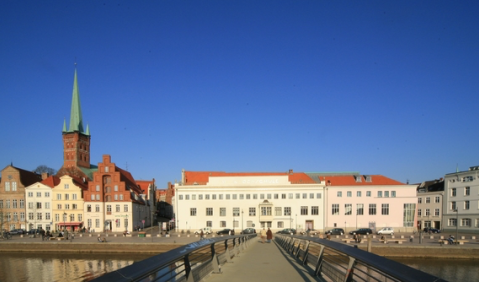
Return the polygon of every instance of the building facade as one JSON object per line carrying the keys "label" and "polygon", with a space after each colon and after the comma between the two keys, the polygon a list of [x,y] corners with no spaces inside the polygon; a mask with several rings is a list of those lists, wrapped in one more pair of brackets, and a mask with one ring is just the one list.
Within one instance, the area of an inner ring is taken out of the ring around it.
{"label": "building facade", "polygon": [[443,229],[449,231],[471,232],[475,233],[479,232],[479,166],[475,166],[466,171],[457,171],[454,173],[446,174],[444,178],[444,191],[443,214]]}
{"label": "building facade", "polygon": [[37,229],[52,230],[56,227],[53,225],[52,194],[52,189],[61,182],[57,176],[50,176],[39,182],[35,183],[25,188],[27,225],[27,230]]}
{"label": "building facade", "polygon": [[67,175],[60,176],[60,183],[53,188],[52,193],[52,211],[54,216],[53,219],[53,226],[55,226],[55,230],[79,231],[83,226],[84,211],[84,199],[83,201],[84,192],[87,188],[87,184],[81,179]]}
{"label": "building facade", "polygon": [[417,228],[421,230],[425,228],[429,227],[437,229],[442,229],[443,224],[442,220],[444,191],[444,183],[443,179],[438,179],[440,180],[426,181],[420,184],[417,189],[417,201],[418,205],[417,214],[418,221],[417,222]]}

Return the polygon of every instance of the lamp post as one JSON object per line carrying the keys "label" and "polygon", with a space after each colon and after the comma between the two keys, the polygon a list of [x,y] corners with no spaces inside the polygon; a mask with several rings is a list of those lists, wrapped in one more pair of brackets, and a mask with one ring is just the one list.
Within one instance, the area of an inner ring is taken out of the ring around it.
{"label": "lamp post", "polygon": [[455,210],[456,214],[456,235],[455,239],[457,243],[458,237],[458,224],[459,226],[458,217],[458,210],[457,206]]}
{"label": "lamp post", "polygon": [[63,215],[64,223],[64,229],[63,227],[64,231],[65,233],[66,227],[66,217],[67,213],[65,211]]}
{"label": "lamp post", "polygon": [[244,210],[242,210],[241,215],[242,215],[242,219],[241,230],[243,230],[243,216]]}
{"label": "lamp post", "polygon": [[296,228],[295,228],[297,231],[297,213],[296,215],[296,220],[295,218],[296,224]]}
{"label": "lamp post", "polygon": [[291,216],[291,210],[289,216],[290,214],[290,228],[291,230],[292,220],[292,216],[291,218],[292,214]]}
{"label": "lamp post", "polygon": [[346,220],[345,222],[345,234],[346,232]]}

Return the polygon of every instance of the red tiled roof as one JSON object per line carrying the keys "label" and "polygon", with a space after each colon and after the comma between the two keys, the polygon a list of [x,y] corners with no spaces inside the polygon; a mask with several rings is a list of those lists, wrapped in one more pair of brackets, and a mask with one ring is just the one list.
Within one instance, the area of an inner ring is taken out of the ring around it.
{"label": "red tiled roof", "polygon": [[40,182],[43,184],[52,188],[53,188],[59,184],[60,182],[60,178],[56,176],[52,175]]}
{"label": "red tiled roof", "polygon": [[[367,182],[364,175],[334,175],[336,176],[320,176],[320,181],[325,181],[326,185],[337,186],[354,186],[377,185],[406,185],[400,182],[381,175],[369,175],[371,178],[371,182]],[[361,182],[357,182],[356,179],[357,176],[361,176]]]}
{"label": "red tiled roof", "polygon": [[198,185],[204,185],[209,182],[209,176],[218,177],[227,177],[250,176],[281,176],[288,175],[288,180],[293,184],[313,184],[316,182],[304,173],[297,173],[281,172],[277,173],[273,172],[243,172],[239,173],[221,172],[205,172],[185,171],[185,185],[192,185],[196,183]]}

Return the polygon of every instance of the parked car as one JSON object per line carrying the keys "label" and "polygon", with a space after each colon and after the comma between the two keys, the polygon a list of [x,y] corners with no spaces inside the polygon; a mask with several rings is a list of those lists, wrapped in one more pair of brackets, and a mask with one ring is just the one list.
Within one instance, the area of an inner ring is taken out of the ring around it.
{"label": "parked car", "polygon": [[217,235],[223,235],[221,234],[227,235],[232,234],[230,235],[234,235],[234,231],[233,229],[229,229],[227,228],[216,232]]}
{"label": "parked car", "polygon": [[296,230],[291,228],[288,228],[286,229],[281,230],[275,233],[279,234],[296,234]]}
{"label": "parked car", "polygon": [[248,228],[244,229],[242,232],[241,230],[241,234],[252,234],[256,233],[255,229],[253,228]]}
{"label": "parked car", "polygon": [[344,230],[345,229],[339,228],[333,228],[333,229],[326,231],[325,234],[336,235],[343,235],[345,233]]}
{"label": "parked car", "polygon": [[12,235],[16,235],[25,234],[25,231],[22,229],[14,229],[10,231],[11,236]]}
{"label": "parked car", "polygon": [[209,227],[207,227],[200,229],[194,232],[198,235],[202,233],[200,232],[203,231],[203,234],[206,235],[211,234],[212,232],[211,228]]}
{"label": "parked car", "polygon": [[422,230],[427,233],[441,233],[441,230],[435,228],[427,227]]}
{"label": "parked car", "polygon": [[28,231],[28,234],[32,235],[35,234],[39,234],[40,232],[40,230],[38,229],[32,229]]}
{"label": "parked car", "polygon": [[361,229],[354,230],[349,232],[349,234],[353,235],[354,234],[368,235],[373,233],[371,229],[367,228],[359,228]]}
{"label": "parked car", "polygon": [[301,231],[300,234],[303,235],[318,235],[319,233],[319,231],[314,229],[309,229],[305,231]]}
{"label": "parked car", "polygon": [[385,227],[377,231],[377,234],[380,235],[394,235],[394,229],[390,227]]}

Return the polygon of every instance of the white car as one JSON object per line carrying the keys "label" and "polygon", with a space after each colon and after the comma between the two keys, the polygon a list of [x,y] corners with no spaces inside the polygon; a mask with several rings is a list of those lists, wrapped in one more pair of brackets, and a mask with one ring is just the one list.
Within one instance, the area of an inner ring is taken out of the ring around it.
{"label": "white car", "polygon": [[202,230],[204,235],[208,235],[212,233],[211,228],[207,227],[200,229],[194,232],[198,235],[202,233],[201,232]]}
{"label": "white car", "polygon": [[390,227],[385,227],[377,231],[377,234],[380,235],[394,235],[394,229]]}

